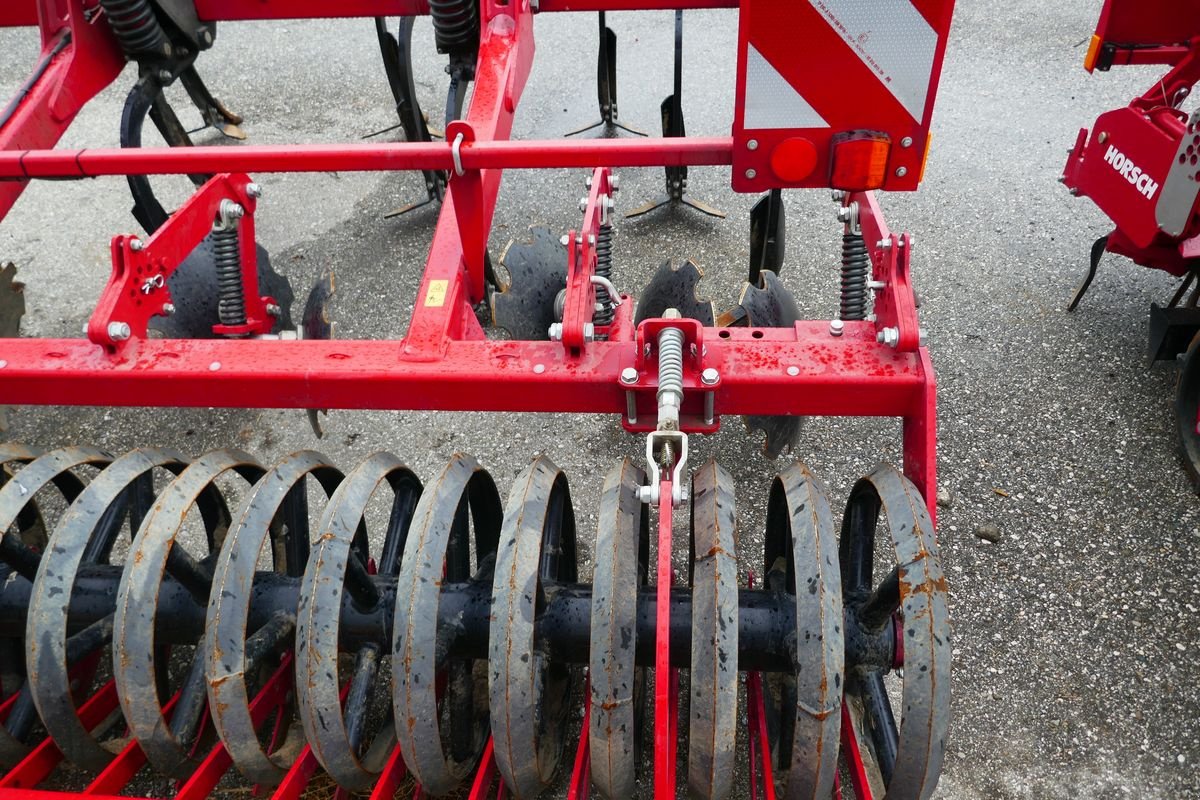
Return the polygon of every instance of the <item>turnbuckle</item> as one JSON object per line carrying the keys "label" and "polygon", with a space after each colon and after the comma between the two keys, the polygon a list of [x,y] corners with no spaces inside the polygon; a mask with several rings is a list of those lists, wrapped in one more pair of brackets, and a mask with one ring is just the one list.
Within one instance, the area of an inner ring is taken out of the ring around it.
{"label": "turnbuckle", "polygon": [[[641,488],[640,497],[643,503],[660,504],[660,466],[671,473],[671,504],[676,508],[689,498],[682,477],[686,466],[688,449],[687,435],[679,430],[679,414],[683,401],[683,370],[684,332],[676,327],[665,327],[659,332],[658,341],[659,376],[657,429],[647,435],[646,454],[650,478],[649,485]],[[679,311],[673,308],[664,312],[663,319],[680,319]]]}

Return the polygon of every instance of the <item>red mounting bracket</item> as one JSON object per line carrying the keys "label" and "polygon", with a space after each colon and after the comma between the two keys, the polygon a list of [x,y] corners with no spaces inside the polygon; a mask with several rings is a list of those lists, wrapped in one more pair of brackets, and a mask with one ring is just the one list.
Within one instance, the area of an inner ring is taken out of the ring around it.
{"label": "red mounting bracket", "polygon": [[257,194],[249,177],[244,174],[221,174],[213,177],[174,213],[167,222],[145,241],[131,235],[118,235],[112,241],[112,273],[87,327],[88,339],[113,353],[135,340],[147,338],[149,320],[156,316],[169,316],[173,311],[173,301],[167,284],[172,274],[211,231],[223,200],[232,200],[242,207],[244,214],[239,223],[239,247],[245,291],[246,324],[234,326],[215,325],[212,332],[219,335],[242,336],[270,333],[277,320],[270,310],[276,299],[259,295],[254,216]]}
{"label": "red mounting bracket", "polygon": [[915,294],[911,282],[910,264],[913,241],[908,233],[894,234],[888,228],[873,191],[849,194],[846,203],[857,202],[859,224],[872,261],[872,269],[875,286],[874,308],[876,331],[880,341],[890,345],[898,352],[915,352],[922,344],[917,314]]}

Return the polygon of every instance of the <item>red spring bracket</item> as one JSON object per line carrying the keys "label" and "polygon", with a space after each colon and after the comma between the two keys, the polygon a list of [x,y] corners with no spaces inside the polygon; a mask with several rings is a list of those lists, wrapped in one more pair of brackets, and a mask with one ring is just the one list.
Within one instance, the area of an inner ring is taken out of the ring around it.
{"label": "red spring bracket", "polygon": [[173,301],[167,284],[172,274],[211,231],[223,200],[232,200],[245,211],[239,222],[239,249],[245,298],[246,323],[234,326],[218,325],[212,329],[218,335],[240,336],[270,333],[276,322],[275,298],[259,295],[254,216],[257,193],[249,177],[243,174],[222,174],[212,178],[175,212],[167,222],[145,242],[132,235],[117,235],[112,242],[112,274],[89,321],[87,331],[90,340],[114,353],[133,341],[147,337],[149,319],[173,313]]}
{"label": "red spring bracket", "polygon": [[894,234],[888,228],[873,192],[852,193],[845,201],[858,203],[858,221],[871,258],[875,289],[874,307],[876,330],[880,341],[893,347],[898,352],[915,352],[921,345],[914,290],[911,283],[910,266],[912,239],[908,233]]}
{"label": "red spring bracket", "polygon": [[613,205],[612,199],[613,191],[611,171],[607,166],[594,169],[584,211],[583,225],[579,231],[570,231],[567,240],[568,262],[567,283],[563,317],[562,343],[569,351],[578,352],[598,334],[610,334],[608,329],[599,330],[592,326],[596,297],[595,285],[592,280],[596,273],[596,246],[601,226],[607,221]]}

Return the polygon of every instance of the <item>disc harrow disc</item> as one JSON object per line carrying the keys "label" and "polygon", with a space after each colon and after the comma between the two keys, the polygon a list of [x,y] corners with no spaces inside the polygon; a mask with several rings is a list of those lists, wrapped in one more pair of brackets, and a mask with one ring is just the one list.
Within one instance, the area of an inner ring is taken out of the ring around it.
{"label": "disc harrow disc", "polygon": [[796,630],[788,642],[796,666],[792,676],[768,675],[767,703],[776,728],[777,769],[787,774],[785,798],[830,798],[837,773],[844,663],[843,612],[836,535],[828,498],[823,487],[803,464],[795,463],[774,480],[768,501],[765,543],[765,566],[768,587],[791,596],[796,608]]}
{"label": "disc harrow disc", "polygon": [[362,723],[378,671],[379,647],[369,642],[356,653],[356,666],[348,698],[343,708],[338,678],[339,638],[343,593],[349,594],[355,604],[364,609],[376,608],[382,600],[368,573],[368,546],[362,521],[369,501],[385,482],[393,491],[392,513],[384,548],[385,558],[381,566],[384,574],[394,575],[422,485],[413,473],[395,456],[380,451],[367,458],[347,476],[329,500],[317,529],[317,538],[301,585],[296,636],[298,707],[307,740],[318,761],[340,786],[351,791],[367,790],[374,784],[395,741],[394,729],[379,734],[360,758]]}
{"label": "disc harrow disc", "polygon": [[[847,658],[847,704],[852,713],[856,736],[865,733],[865,748],[874,761],[875,776],[886,789],[886,798],[928,798],[933,794],[941,769],[949,727],[951,647],[945,578],[938,559],[933,525],[921,493],[905,476],[891,466],[881,465],[854,486],[844,515],[839,552],[848,643],[853,629],[856,637],[903,642],[898,652],[885,652],[885,664],[866,658]],[[897,565],[881,581],[873,578],[875,542],[881,509],[885,514]],[[896,727],[884,675],[902,664],[901,726]]]}
{"label": "disc harrow disc", "polygon": [[[763,269],[758,275],[758,285],[745,284],[739,302],[746,315],[749,325],[753,327],[778,327],[791,328],[801,317],[794,297],[773,271]],[[767,458],[774,460],[784,452],[791,452],[798,440],[804,417],[780,415],[775,416],[749,415],[743,418],[748,429],[762,431],[764,435],[763,451]]]}
{"label": "disc harrow disc", "polygon": [[728,473],[711,460],[695,473],[692,486],[691,581],[693,591],[690,684],[691,689],[688,752],[688,785],[692,798],[726,798],[732,788],[736,750],[738,692],[738,604],[735,495],[734,481]]}
{"label": "disc harrow disc", "polygon": [[655,272],[639,296],[635,316],[635,326],[646,319],[662,317],[667,309],[676,308],[683,318],[697,319],[705,326],[713,326],[716,316],[712,300],[700,298],[697,293],[699,283],[704,273],[694,261],[688,260],[676,266],[667,259]]}
{"label": "disc harrow disc", "polygon": [[[251,634],[248,628],[253,581],[260,552],[269,537],[273,542],[272,553],[275,571],[301,575],[308,558],[306,479],[311,474],[330,497],[344,477],[320,452],[298,451],[274,466],[257,484],[243,503],[239,518],[224,541],[215,567],[205,626],[204,655],[211,719],[236,768],[251,782],[273,787],[284,777],[293,753],[286,746],[273,755],[266,752],[260,743],[250,714],[247,678],[266,655],[291,641],[296,618],[282,612]],[[276,525],[282,510],[287,521]]]}
{"label": "disc harrow disc", "polygon": [[[198,765],[189,752],[198,730],[205,699],[202,657],[198,649],[169,723],[165,717],[158,689],[159,671],[168,665],[156,663],[155,635],[159,594],[167,574],[178,579],[201,606],[208,602],[212,579],[210,554],[218,551],[231,521],[214,481],[227,472],[234,472],[253,485],[266,471],[253,457],[239,451],[223,450],[209,453],[195,461],[165,488],[137,533],[119,583],[114,619],[113,673],[121,707],[132,737],[137,739],[150,764],[165,775],[181,779],[188,777]],[[200,561],[190,555],[179,540],[189,510],[206,495],[210,506],[219,508],[219,515],[206,514],[207,547]]]}
{"label": "disc harrow disc", "polygon": [[529,229],[530,239],[523,242],[513,241],[509,243],[499,261],[508,273],[508,278],[491,296],[493,324],[506,330],[514,340],[544,340],[548,338],[550,325],[555,322],[555,299],[567,284],[567,252],[559,237],[546,227],[536,226]]}
{"label": "disc harrow disc", "polygon": [[493,737],[497,767],[514,796],[522,800],[536,796],[551,783],[562,755],[574,670],[551,661],[544,648],[538,645],[536,628],[538,609],[545,606],[547,594],[559,583],[573,583],[576,578],[575,522],[566,478],[550,460],[543,456],[535,460],[515,481],[505,511],[494,577],[489,652],[490,701]]}
{"label": "disc harrow disc", "polygon": [[589,738],[591,779],[602,795],[612,800],[633,796],[644,713],[645,671],[635,665],[638,587],[647,584],[649,524],[648,506],[640,501],[639,490],[646,482],[645,472],[626,459],[607,475],[601,494],[593,573],[590,642],[590,719]]}
{"label": "disc harrow disc", "polygon": [[[498,540],[502,508],[497,490],[489,474],[472,457],[457,453],[436,480],[427,485],[418,503],[399,569],[393,637],[393,693],[397,738],[406,764],[426,793],[437,796],[451,792],[469,776],[485,746],[488,721],[488,702],[481,688],[485,664],[449,660],[444,648],[445,632],[439,637],[438,616],[442,583],[463,583],[473,580],[490,582]],[[439,704],[437,689],[439,673],[447,672],[446,695]],[[474,528],[475,575],[470,561],[471,521]]]}

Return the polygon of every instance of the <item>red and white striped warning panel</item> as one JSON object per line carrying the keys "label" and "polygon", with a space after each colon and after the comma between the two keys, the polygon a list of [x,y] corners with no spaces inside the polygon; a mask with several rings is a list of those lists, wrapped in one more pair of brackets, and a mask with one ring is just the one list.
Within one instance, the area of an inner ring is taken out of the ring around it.
{"label": "red and white striped warning panel", "polygon": [[852,190],[868,189],[911,190],[917,188],[923,168],[933,105],[954,4],[953,0],[742,0],[740,18],[733,188],[738,191],[757,192],[777,187],[829,187]]}

